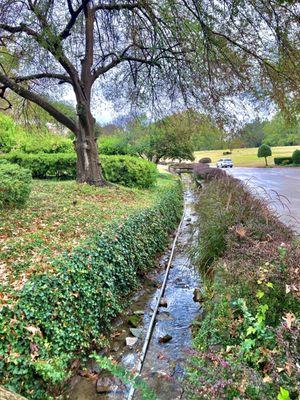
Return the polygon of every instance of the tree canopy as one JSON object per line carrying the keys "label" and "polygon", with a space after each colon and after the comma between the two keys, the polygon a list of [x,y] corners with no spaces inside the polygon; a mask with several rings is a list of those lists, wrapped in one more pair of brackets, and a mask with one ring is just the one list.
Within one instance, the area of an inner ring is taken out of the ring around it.
{"label": "tree canopy", "polygon": [[[76,135],[77,169],[77,181],[100,185],[104,183],[98,160],[97,145],[95,139],[95,122],[91,106],[95,95],[99,89],[112,99],[119,100],[123,98],[137,105],[148,104],[163,105],[169,96],[173,101],[200,104],[223,115],[229,112],[226,99],[250,93],[257,98],[269,98],[275,101],[283,108],[297,109],[299,96],[299,44],[297,40],[297,1],[231,0],[221,2],[214,0],[168,0],[164,1],[124,0],[108,1],[76,0],[2,0],[0,6],[0,44],[5,53],[0,60],[0,97],[7,99],[7,90],[12,90],[20,96],[40,106]],[[60,93],[64,86],[74,91],[77,117],[75,121],[64,111],[47,99],[49,94]]]}

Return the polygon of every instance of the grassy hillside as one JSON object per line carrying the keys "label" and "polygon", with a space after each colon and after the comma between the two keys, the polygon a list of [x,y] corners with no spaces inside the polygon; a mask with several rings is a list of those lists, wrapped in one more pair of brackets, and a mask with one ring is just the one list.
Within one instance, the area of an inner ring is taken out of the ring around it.
{"label": "grassy hillside", "polygon": [[[156,187],[147,190],[131,189],[120,186],[114,186],[100,189],[89,185],[78,185],[74,181],[34,180],[29,202],[25,208],[5,209],[0,211],[0,273],[2,289],[20,289],[33,273],[41,272],[51,268],[50,263],[53,258],[65,250],[70,251],[100,229],[107,223],[115,219],[121,220],[134,211],[153,206],[161,195],[161,189],[173,185],[173,179],[164,176],[159,178]],[[0,306],[3,299],[0,295]]]}
{"label": "grassy hillside", "polygon": [[[263,158],[257,158],[257,148],[241,148],[239,149],[234,149],[231,155],[227,156],[233,160],[234,166],[249,167],[264,167],[265,163]],[[300,149],[300,146],[281,146],[279,147],[272,147],[272,156],[268,158],[269,162],[269,165],[274,165],[274,157],[280,157],[291,156],[295,149]],[[196,161],[203,157],[210,157],[213,163],[224,157],[223,154],[223,150],[210,150],[206,151],[198,151],[194,153]]]}

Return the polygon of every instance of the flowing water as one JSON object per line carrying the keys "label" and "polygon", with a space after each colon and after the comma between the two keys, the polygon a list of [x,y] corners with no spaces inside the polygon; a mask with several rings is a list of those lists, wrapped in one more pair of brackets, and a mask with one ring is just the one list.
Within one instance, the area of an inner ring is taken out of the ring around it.
{"label": "flowing water", "polygon": [[[192,339],[191,324],[201,312],[200,305],[193,300],[195,288],[199,287],[200,278],[190,259],[190,252],[195,232],[196,214],[193,207],[195,194],[189,176],[183,176],[184,194],[184,217],[177,243],[164,296],[166,302],[165,307],[160,307],[156,320],[155,326],[142,371],[142,378],[156,392],[159,399],[166,400],[184,399],[184,393],[179,382],[183,375],[183,368]],[[124,315],[117,323],[111,339],[110,347],[106,353],[114,359],[127,370],[134,371],[138,363],[138,359],[154,308],[165,273],[165,267],[170,254],[170,247],[160,259],[160,268],[151,274],[144,283],[144,289],[136,295],[130,308],[130,313],[141,318],[139,326],[131,332],[128,326],[128,315]],[[69,399],[74,400],[97,400],[126,399],[129,391],[129,387],[121,384],[116,380],[111,379],[110,393],[97,393],[110,381],[100,372],[100,378],[97,382],[89,378],[77,376],[73,381]],[[139,338],[133,347],[125,346],[125,339],[129,336],[133,337],[132,333]],[[140,399],[140,394],[137,390],[134,399]],[[168,342],[160,343],[169,335]],[[90,366],[92,371],[95,366]]]}

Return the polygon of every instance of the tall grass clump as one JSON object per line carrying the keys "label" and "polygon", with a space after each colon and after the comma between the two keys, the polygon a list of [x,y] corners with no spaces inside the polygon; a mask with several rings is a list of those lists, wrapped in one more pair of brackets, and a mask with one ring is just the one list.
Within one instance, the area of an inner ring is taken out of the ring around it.
{"label": "tall grass clump", "polygon": [[[199,229],[198,242],[195,251],[197,261],[203,270],[207,269],[212,263],[216,259],[222,254],[226,247],[226,234],[232,226],[239,225],[248,226],[257,235],[262,235],[263,233],[259,227],[265,225],[267,217],[270,224],[274,218],[266,214],[266,210],[261,200],[253,196],[245,186],[240,181],[227,175],[224,171],[213,168],[201,168],[198,167],[194,173],[206,180],[205,189],[199,194],[196,209],[199,216]],[[254,218],[256,223],[252,224]]]}

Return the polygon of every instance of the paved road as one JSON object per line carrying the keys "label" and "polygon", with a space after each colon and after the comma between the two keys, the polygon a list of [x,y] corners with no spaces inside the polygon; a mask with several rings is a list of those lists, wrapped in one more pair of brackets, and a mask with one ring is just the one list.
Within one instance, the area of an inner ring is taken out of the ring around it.
{"label": "paved road", "polygon": [[[267,198],[270,204],[278,213],[282,221],[289,225],[298,233],[300,233],[300,168],[274,168],[270,169],[258,168],[250,168],[234,167],[233,169],[227,170],[233,176],[247,182],[249,186],[255,190],[260,196]],[[282,201],[286,205],[282,206]],[[279,201],[279,196],[282,196]]]}

